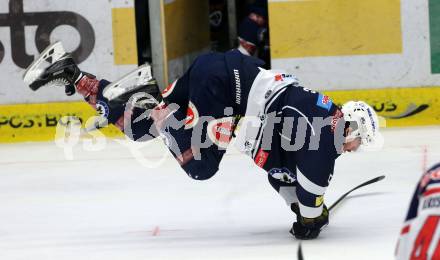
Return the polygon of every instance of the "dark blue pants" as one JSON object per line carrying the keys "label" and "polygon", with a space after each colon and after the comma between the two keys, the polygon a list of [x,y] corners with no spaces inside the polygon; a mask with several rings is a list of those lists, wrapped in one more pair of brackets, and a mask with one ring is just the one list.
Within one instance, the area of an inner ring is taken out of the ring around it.
{"label": "dark blue pants", "polygon": [[[208,122],[202,119],[206,116],[216,120],[228,116],[233,116],[231,95],[228,91],[229,79],[223,57],[212,54],[200,56],[182,77],[163,94],[165,103],[172,108],[179,107],[166,122],[162,134],[171,137],[167,145],[172,154],[179,162],[181,166],[190,177],[197,180],[205,180],[211,178],[217,171],[225,150],[212,143],[209,147],[198,147],[192,140],[194,135],[202,135],[194,137],[204,143],[208,141],[206,126]],[[135,108],[131,120],[131,132],[129,137],[136,141],[148,141],[159,135],[151,118],[142,116],[145,111]],[[101,81],[100,89],[109,83],[105,81]],[[114,109],[115,114],[121,114],[121,108]],[[110,112],[110,117],[118,118]]]}

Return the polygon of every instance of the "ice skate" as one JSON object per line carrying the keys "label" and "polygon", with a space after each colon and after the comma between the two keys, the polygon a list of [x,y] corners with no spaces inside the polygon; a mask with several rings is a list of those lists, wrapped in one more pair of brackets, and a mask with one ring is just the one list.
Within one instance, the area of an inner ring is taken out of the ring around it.
{"label": "ice skate", "polygon": [[120,79],[107,86],[103,91],[103,96],[108,99],[110,106],[130,103],[136,107],[147,109],[155,108],[162,100],[161,94],[156,81],[152,76],[150,64],[144,64]]}
{"label": "ice skate", "polygon": [[44,86],[66,86],[66,95],[71,95],[75,93],[74,84],[81,78],[82,74],[70,54],[66,53],[61,43],[59,42],[55,42],[46,48],[34,62],[28,67],[23,76],[23,80],[31,89],[35,91]]}

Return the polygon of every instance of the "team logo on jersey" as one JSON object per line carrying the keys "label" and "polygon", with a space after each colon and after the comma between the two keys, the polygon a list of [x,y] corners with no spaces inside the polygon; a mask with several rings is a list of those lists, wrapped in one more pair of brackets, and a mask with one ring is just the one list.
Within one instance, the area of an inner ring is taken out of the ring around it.
{"label": "team logo on jersey", "polygon": [[190,101],[187,110],[187,115],[185,123],[185,129],[190,129],[194,127],[198,122],[199,118],[199,114],[197,109],[195,105]]}
{"label": "team logo on jersey", "polygon": [[282,80],[290,78],[295,79],[295,77],[294,76],[289,74],[284,74],[284,73],[282,74],[276,74],[275,77],[275,81],[284,81]]}
{"label": "team logo on jersey", "polygon": [[283,78],[281,74],[277,74],[276,76],[275,74],[275,81],[283,81]]}
{"label": "team logo on jersey", "polygon": [[162,92],[162,97],[165,98],[169,96],[173,91],[176,85],[177,81],[176,79],[175,81],[167,86],[167,88],[165,88]]}
{"label": "team logo on jersey", "polygon": [[107,104],[105,102],[101,101],[97,101],[96,106],[96,110],[99,115],[103,117],[107,118],[109,114],[109,108]]}
{"label": "team logo on jersey", "polygon": [[317,102],[317,106],[318,106],[327,110],[328,111],[330,111],[332,105],[332,101],[331,100],[328,96],[321,94],[319,94]]}
{"label": "team logo on jersey", "polygon": [[315,206],[318,207],[322,205],[324,201],[324,197],[322,195],[317,197],[316,196],[315,202]]}
{"label": "team logo on jersey", "polygon": [[229,144],[230,140],[231,140],[234,128],[234,117],[225,117],[227,118],[223,118],[215,120],[210,121],[207,128],[208,136],[213,143],[222,148],[226,149]]}
{"label": "team logo on jersey", "polygon": [[266,164],[269,154],[270,153],[263,151],[265,150],[260,149],[255,158],[255,161],[256,165],[262,168]]}
{"label": "team logo on jersey", "polygon": [[274,178],[286,183],[292,183],[296,181],[296,174],[292,173],[288,168],[284,167],[282,168],[274,168],[268,171],[268,174]]}

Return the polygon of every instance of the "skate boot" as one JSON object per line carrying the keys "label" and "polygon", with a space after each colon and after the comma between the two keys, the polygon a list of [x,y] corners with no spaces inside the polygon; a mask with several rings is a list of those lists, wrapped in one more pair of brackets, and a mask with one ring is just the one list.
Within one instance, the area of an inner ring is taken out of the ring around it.
{"label": "skate boot", "polygon": [[110,106],[117,106],[125,104],[128,104],[141,109],[152,109],[159,105],[162,100],[162,97],[156,81],[152,76],[150,64],[144,64],[120,79],[106,86],[103,92],[103,96],[108,99]]}
{"label": "skate boot", "polygon": [[[75,85],[81,78],[84,74],[78,68],[70,54],[66,53],[61,43],[57,42],[46,48],[34,62],[28,67],[23,76],[23,80],[31,89],[35,91],[44,86],[64,86],[66,94],[70,96],[75,93]],[[94,77],[93,75],[89,75],[87,76]]]}

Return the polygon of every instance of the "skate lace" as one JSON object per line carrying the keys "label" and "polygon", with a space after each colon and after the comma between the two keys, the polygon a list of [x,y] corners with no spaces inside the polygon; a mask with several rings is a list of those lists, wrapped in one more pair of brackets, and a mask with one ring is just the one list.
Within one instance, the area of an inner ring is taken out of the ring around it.
{"label": "skate lace", "polygon": [[51,85],[54,86],[66,86],[70,84],[70,83],[67,79],[63,78],[56,78],[58,79],[54,79],[45,84],[47,86]]}

